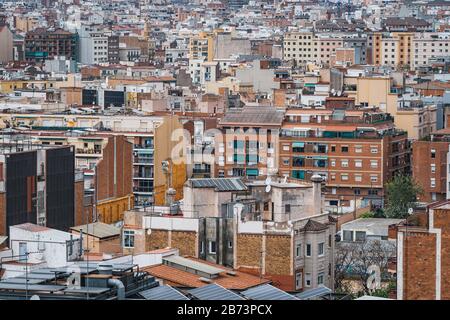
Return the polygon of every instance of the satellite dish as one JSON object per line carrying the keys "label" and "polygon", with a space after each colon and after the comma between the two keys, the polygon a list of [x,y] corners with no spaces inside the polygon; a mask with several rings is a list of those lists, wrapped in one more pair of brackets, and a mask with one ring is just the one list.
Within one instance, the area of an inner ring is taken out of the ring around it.
{"label": "satellite dish", "polygon": [[334,95],[336,91],[335,91],[334,87],[332,90],[331,88],[331,93]]}
{"label": "satellite dish", "polygon": [[267,193],[270,192],[271,188],[271,186],[272,185],[268,184],[265,189],[265,190]]}
{"label": "satellite dish", "polygon": [[271,181],[271,180],[270,176],[266,178],[265,183],[266,185],[270,185]]}
{"label": "satellite dish", "polygon": [[29,299],[32,300],[40,300],[40,297],[38,295],[34,295]]}
{"label": "satellite dish", "polygon": [[339,90],[337,93],[337,96],[341,96],[342,94],[341,90],[340,92]]}
{"label": "satellite dish", "polygon": [[409,216],[410,215],[413,214],[413,208],[409,208],[408,211]]}

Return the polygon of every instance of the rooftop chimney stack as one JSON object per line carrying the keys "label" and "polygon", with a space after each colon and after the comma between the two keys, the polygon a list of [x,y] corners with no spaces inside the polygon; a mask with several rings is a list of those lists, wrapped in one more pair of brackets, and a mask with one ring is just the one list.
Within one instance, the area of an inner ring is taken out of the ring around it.
{"label": "rooftop chimney stack", "polygon": [[321,184],[323,180],[323,179],[320,175],[316,174],[314,174],[311,178],[311,179],[313,186],[313,195],[314,211],[314,215],[318,215],[321,214],[322,210],[322,205]]}

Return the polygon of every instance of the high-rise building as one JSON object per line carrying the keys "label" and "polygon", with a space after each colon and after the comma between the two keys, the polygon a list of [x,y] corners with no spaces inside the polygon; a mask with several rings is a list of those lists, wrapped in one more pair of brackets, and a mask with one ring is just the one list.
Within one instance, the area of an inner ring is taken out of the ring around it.
{"label": "high-rise building", "polygon": [[65,56],[67,59],[78,60],[78,35],[61,29],[52,30],[44,28],[37,28],[37,29],[27,32],[25,39],[25,59],[28,61],[41,62],[48,59],[52,59],[56,56]]}

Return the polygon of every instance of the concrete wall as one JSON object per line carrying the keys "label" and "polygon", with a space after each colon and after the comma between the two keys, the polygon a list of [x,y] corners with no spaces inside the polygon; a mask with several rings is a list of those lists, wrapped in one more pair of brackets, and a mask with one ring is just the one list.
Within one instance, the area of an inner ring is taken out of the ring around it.
{"label": "concrete wall", "polygon": [[9,29],[9,28],[5,26],[6,27],[0,27],[0,63],[5,63],[13,60],[13,37],[12,33]]}

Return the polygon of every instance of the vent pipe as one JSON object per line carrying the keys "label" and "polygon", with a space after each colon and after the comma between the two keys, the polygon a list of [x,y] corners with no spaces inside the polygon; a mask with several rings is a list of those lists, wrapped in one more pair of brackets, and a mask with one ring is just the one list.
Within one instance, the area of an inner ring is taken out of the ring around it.
{"label": "vent pipe", "polygon": [[116,288],[117,290],[117,299],[120,300],[125,300],[125,287],[121,280],[115,279],[109,279],[108,281],[108,285]]}

